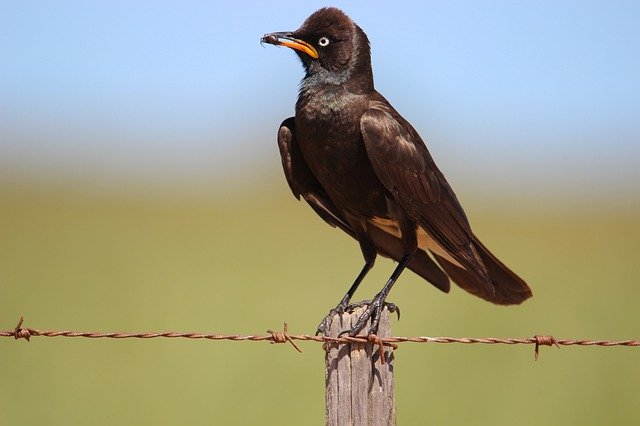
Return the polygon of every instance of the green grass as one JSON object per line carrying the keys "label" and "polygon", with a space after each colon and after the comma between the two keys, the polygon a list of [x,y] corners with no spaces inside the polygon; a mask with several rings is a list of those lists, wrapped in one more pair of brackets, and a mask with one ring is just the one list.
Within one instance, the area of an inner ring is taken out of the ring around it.
{"label": "green grass", "polygon": [[[311,333],[326,311],[338,302],[363,262],[356,243],[319,220],[310,209],[293,199],[280,179],[250,193],[140,195],[133,192],[74,190],[24,184],[3,185],[0,204],[0,329],[11,329],[22,314],[26,325],[35,328],[113,331],[165,330],[252,334],[280,328],[285,319],[294,333]],[[324,424],[324,354],[318,344],[302,343],[302,356],[288,345],[176,340],[93,340],[38,337],[28,342],[1,338],[0,425],[143,424]],[[472,204],[467,207],[474,229],[497,254],[531,283],[535,297],[520,307],[495,307],[455,288],[448,296],[407,272],[389,297],[402,308],[402,320],[393,324],[395,335],[528,337],[537,334],[553,334],[559,338],[639,338],[638,325],[640,210],[619,207],[591,208],[575,203],[555,209],[510,207],[505,210]],[[532,346],[401,345],[396,354],[396,383],[399,424],[639,424],[637,404],[640,393],[640,348],[541,348],[541,359],[534,363]],[[394,266],[389,260],[380,259],[356,296],[365,299],[376,293]]]}

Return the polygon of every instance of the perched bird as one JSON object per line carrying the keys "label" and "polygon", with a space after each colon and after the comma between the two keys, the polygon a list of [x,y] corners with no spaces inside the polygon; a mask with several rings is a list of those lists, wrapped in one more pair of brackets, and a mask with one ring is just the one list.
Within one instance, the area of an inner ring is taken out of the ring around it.
{"label": "perched bird", "polygon": [[297,31],[265,34],[260,42],[293,48],[302,62],[305,71],[295,109],[295,117],[287,118],[280,126],[277,137],[285,175],[292,192],[299,199],[301,195],[314,211],[330,225],[341,229],[358,241],[365,261],[364,266],[344,297],[319,325],[318,333],[326,333],[333,314],[344,312],[358,286],[372,267],[378,254],[398,261],[398,265],[380,292],[367,304],[367,308],[349,332],[351,336],[357,335],[371,318],[370,332],[375,334],[388,293],[404,269],[408,268],[444,292],[449,292],[451,280],[468,292],[490,302],[503,305],[519,304],[533,295],[527,284],[492,254],[473,233],[460,203],[417,132],[374,87],[369,40],[361,28],[338,8],[322,8],[309,16]]}

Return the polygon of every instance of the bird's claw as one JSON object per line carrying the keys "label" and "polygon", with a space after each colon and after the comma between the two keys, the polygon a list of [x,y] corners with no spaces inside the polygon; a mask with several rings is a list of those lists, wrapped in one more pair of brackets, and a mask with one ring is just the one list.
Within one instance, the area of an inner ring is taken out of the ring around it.
{"label": "bird's claw", "polygon": [[397,319],[400,320],[400,308],[396,305],[390,302],[384,302],[384,307],[382,308],[386,307],[389,311],[391,313],[396,313],[397,315]]}
{"label": "bird's claw", "polygon": [[330,311],[323,319],[318,326],[315,335],[329,335],[330,326],[335,315],[339,315],[340,316],[346,312],[347,306],[340,304]]}

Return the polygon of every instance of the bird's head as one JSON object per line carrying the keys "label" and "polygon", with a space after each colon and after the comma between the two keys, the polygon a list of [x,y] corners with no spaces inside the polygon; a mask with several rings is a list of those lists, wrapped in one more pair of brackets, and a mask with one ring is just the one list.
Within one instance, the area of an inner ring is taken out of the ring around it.
{"label": "bird's head", "polygon": [[313,75],[327,83],[334,82],[338,84],[346,83],[355,86],[352,88],[362,90],[373,89],[373,81],[371,69],[370,46],[366,34],[343,12],[336,8],[322,8],[307,18],[299,29],[289,32],[277,32],[266,34],[261,38],[261,42],[281,46],[285,46],[295,50],[302,62],[308,77]]}

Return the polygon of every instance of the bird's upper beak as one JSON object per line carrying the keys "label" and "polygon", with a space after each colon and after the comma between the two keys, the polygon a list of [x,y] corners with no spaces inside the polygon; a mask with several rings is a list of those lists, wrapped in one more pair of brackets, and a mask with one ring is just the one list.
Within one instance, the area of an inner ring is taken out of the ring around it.
{"label": "bird's upper beak", "polygon": [[260,42],[280,46],[285,46],[305,53],[315,59],[318,59],[318,52],[312,45],[303,40],[294,38],[291,32],[276,32],[272,33],[266,34],[261,38]]}

